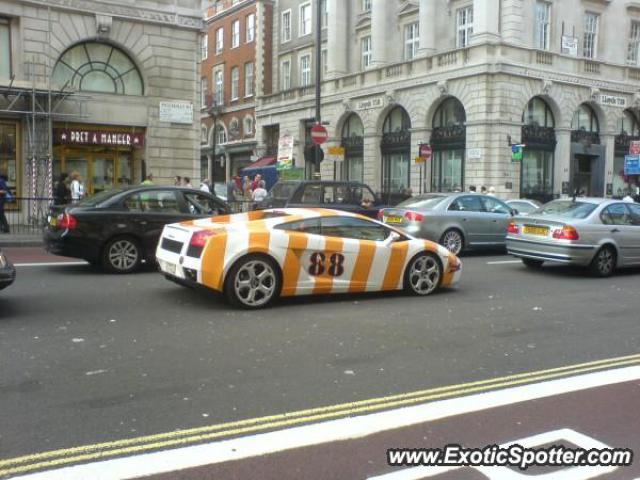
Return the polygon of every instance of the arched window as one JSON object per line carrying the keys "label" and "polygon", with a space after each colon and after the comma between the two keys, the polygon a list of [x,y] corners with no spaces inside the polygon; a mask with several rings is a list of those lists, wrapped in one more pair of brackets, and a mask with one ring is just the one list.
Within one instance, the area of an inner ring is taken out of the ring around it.
{"label": "arched window", "polygon": [[244,119],[244,132],[245,136],[252,136],[254,133],[254,120],[252,116],[246,116]]}
{"label": "arched window", "polygon": [[396,202],[410,195],[410,177],[411,123],[410,117],[404,108],[397,106],[388,113],[383,124],[383,135],[381,144],[382,158],[382,192],[386,203]]}
{"label": "arched window", "polygon": [[523,125],[554,128],[555,126],[555,121],[551,110],[547,103],[541,98],[535,97],[530,100],[525,109],[522,116],[522,121]]}
{"label": "arched window", "polygon": [[629,110],[625,110],[622,117],[618,119],[616,133],[620,135],[633,136],[639,136],[640,132],[637,120],[635,116]]}
{"label": "arched window", "polygon": [[438,108],[434,116],[433,123],[433,128],[442,127],[463,126],[466,121],[466,115],[465,110],[461,102],[457,98],[451,97],[442,102]]}
{"label": "arched window", "polygon": [[129,56],[119,49],[107,43],[91,42],[85,42],[72,47],[63,54],[55,65],[52,76],[52,82],[60,88],[67,86],[81,91],[127,95],[144,95],[144,90],[142,78],[138,69]]}
{"label": "arched window", "polygon": [[447,192],[464,191],[466,143],[466,112],[461,102],[456,97],[448,97],[438,107],[432,121],[433,129],[430,141],[433,151],[433,157],[431,173],[431,190],[438,192]]}
{"label": "arched window", "polygon": [[383,127],[383,134],[394,133],[404,131],[408,131],[411,127],[411,122],[409,116],[404,108],[400,107],[394,107],[388,114],[385,120]]}
{"label": "arched window", "polygon": [[342,179],[347,180],[363,182],[364,178],[363,160],[364,156],[364,127],[360,118],[357,114],[353,113],[347,118],[342,128],[341,137],[341,145],[345,150],[345,159],[342,166]]}
{"label": "arched window", "polygon": [[228,139],[226,130],[224,126],[219,124],[216,128],[216,136],[217,134],[216,140],[218,145],[222,145],[227,143]]}
{"label": "arched window", "polygon": [[583,131],[595,133],[599,133],[599,125],[597,117],[593,109],[588,104],[582,104],[575,113],[572,122],[572,130],[577,131]]}
{"label": "arched window", "polygon": [[557,142],[555,132],[555,119],[549,106],[543,98],[535,97],[529,101],[522,114],[522,128],[521,141],[525,146],[520,171],[520,196],[540,201],[545,203],[553,198],[553,178],[555,151]]}

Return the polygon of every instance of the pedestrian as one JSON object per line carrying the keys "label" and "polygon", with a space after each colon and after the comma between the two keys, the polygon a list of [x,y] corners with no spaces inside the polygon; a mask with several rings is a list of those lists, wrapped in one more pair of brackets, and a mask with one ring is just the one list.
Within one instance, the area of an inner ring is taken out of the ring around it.
{"label": "pedestrian", "polygon": [[243,180],[243,194],[245,198],[245,200],[248,200],[252,198],[252,183],[248,176],[245,176]]}
{"label": "pedestrian", "polygon": [[68,183],[69,175],[65,172],[61,173],[57,182],[54,189],[54,205],[65,205],[71,203],[71,192],[69,188]]}
{"label": "pedestrian", "polygon": [[266,184],[263,180],[261,180],[258,185],[256,189],[253,190],[252,194],[252,198],[255,203],[254,207],[256,207],[268,196],[268,192],[265,188]]}
{"label": "pedestrian", "polygon": [[475,185],[471,185],[469,188],[469,192],[476,193],[477,193],[477,190]]}
{"label": "pedestrian", "polygon": [[71,174],[71,181],[70,185],[71,197],[72,203],[76,203],[80,201],[84,196],[84,187],[80,173],[77,171],[73,171]]}
{"label": "pedestrian", "polygon": [[238,190],[237,183],[238,178],[237,176],[235,177],[230,179],[228,183],[227,184],[227,202],[235,202],[236,200],[235,195]]}
{"label": "pedestrian", "polygon": [[487,193],[487,188],[483,185],[482,187],[481,185],[481,189],[480,193],[486,195]]}
{"label": "pedestrian", "polygon": [[490,186],[488,191],[488,195],[495,197],[496,195],[496,190],[494,186]]}
{"label": "pedestrian", "polygon": [[8,179],[3,173],[0,177],[0,231],[3,233],[10,233],[10,229],[5,213],[5,205],[6,201],[10,201],[12,197],[8,184]]}
{"label": "pedestrian", "polygon": [[148,186],[154,185],[154,178],[152,173],[150,173],[141,184],[141,185]]}
{"label": "pedestrian", "polygon": [[262,178],[261,174],[256,174],[253,181],[251,185],[251,190],[253,191],[260,187],[259,186],[259,185],[262,180]]}
{"label": "pedestrian", "polygon": [[200,186],[200,190],[207,193],[211,193],[211,191],[209,179],[203,179]]}
{"label": "pedestrian", "polygon": [[174,186],[181,186],[182,184],[182,177],[178,175],[174,177]]}
{"label": "pedestrian", "polygon": [[185,177],[187,176],[183,177],[183,186],[187,188],[193,188],[190,177]]}

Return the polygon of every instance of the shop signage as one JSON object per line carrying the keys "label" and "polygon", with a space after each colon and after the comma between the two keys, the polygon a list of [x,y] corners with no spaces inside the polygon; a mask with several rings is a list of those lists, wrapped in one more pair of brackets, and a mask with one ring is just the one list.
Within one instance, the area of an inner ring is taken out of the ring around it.
{"label": "shop signage", "polygon": [[290,135],[287,134],[280,137],[278,144],[277,166],[277,170],[288,170],[293,168],[293,160],[294,138]]}
{"label": "shop signage", "polygon": [[481,160],[482,158],[482,149],[480,148],[469,148],[471,149],[467,149],[467,159],[470,160]]}
{"label": "shop signage", "polygon": [[627,99],[624,97],[614,96],[601,94],[600,97],[600,104],[608,106],[616,107],[621,108],[627,108]]}
{"label": "shop signage", "polygon": [[562,53],[567,55],[578,56],[578,38],[576,37],[563,35],[561,41],[562,45],[561,49]]}
{"label": "shop signage", "polygon": [[365,110],[377,108],[382,108],[384,104],[384,100],[383,97],[378,97],[374,98],[360,101],[356,104],[356,110],[360,111]]}
{"label": "shop signage", "polygon": [[161,121],[179,124],[193,124],[193,104],[191,103],[174,101],[170,102],[160,102],[159,107],[159,119]]}
{"label": "shop signage", "polygon": [[515,144],[511,146],[511,154],[512,152],[511,158],[512,162],[521,162],[523,158],[523,150],[525,146],[524,144]]}
{"label": "shop signage", "polygon": [[345,149],[346,148],[337,146],[337,147],[333,146],[335,147],[330,147],[328,148],[328,152],[329,158],[335,162],[340,162],[344,161],[345,155]]}
{"label": "shop signage", "polygon": [[630,141],[629,155],[640,155],[640,141]]}
{"label": "shop signage", "polygon": [[105,131],[93,130],[71,129],[54,129],[54,144],[73,145],[88,145],[111,146],[140,147],[144,147],[144,133],[132,133],[124,131]]}
{"label": "shop signage", "polygon": [[624,174],[625,176],[636,175],[640,175],[640,155],[625,155]]}

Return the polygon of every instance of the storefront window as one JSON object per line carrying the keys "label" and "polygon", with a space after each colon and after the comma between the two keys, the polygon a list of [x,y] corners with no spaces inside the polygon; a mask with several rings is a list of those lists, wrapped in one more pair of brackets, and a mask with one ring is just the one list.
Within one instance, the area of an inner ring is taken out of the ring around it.
{"label": "storefront window", "polygon": [[538,199],[542,196],[548,195],[549,197],[553,192],[553,152],[525,149],[521,169],[521,197],[526,198]]}
{"label": "storefront window", "polygon": [[432,186],[432,191],[439,192],[454,192],[463,190],[464,150],[447,150],[435,152],[433,157]]}
{"label": "storefront window", "polygon": [[599,127],[597,117],[592,108],[585,104],[582,104],[575,113],[572,122],[572,130],[577,131],[583,131],[597,133],[599,132]]}
{"label": "storefront window", "polygon": [[363,158],[364,140],[364,127],[359,116],[354,113],[349,116],[342,129],[342,146],[345,150],[345,160],[342,166],[342,179],[363,182],[364,178]]}
{"label": "storefront window", "polygon": [[534,97],[529,102],[523,113],[522,119],[523,123],[521,136],[522,142],[526,145],[521,165],[520,192],[520,197],[546,202],[553,198],[553,182],[554,154],[557,143],[555,133],[555,120],[549,106],[542,98]]}
{"label": "storefront window", "polygon": [[383,136],[381,145],[382,155],[382,190],[385,201],[391,203],[401,200],[409,194],[410,186],[410,163],[411,121],[406,111],[401,107],[395,107],[386,117],[383,127]]}
{"label": "storefront window", "polygon": [[635,116],[631,111],[626,110],[617,122],[615,146],[614,166],[612,184],[613,182],[613,196],[621,198],[628,194],[637,195],[637,190],[640,186],[640,176],[625,176],[624,171],[625,157],[629,152],[631,142],[640,140],[640,128]]}
{"label": "storefront window", "polygon": [[0,175],[6,175],[8,181],[7,183],[13,194],[17,194],[18,179],[17,150],[17,142],[16,138],[17,132],[17,127],[15,123],[0,123]]}
{"label": "storefront window", "polygon": [[66,51],[58,61],[53,71],[53,83],[61,88],[64,86],[82,91],[119,94],[126,95],[143,95],[143,84],[141,75],[134,63],[125,53],[109,44],[94,42],[86,42],[75,46]]}
{"label": "storefront window", "polygon": [[434,153],[431,172],[431,191],[444,192],[464,191],[466,135],[466,114],[463,106],[458,99],[451,97],[443,101],[436,111],[433,120],[433,129],[430,141]]}

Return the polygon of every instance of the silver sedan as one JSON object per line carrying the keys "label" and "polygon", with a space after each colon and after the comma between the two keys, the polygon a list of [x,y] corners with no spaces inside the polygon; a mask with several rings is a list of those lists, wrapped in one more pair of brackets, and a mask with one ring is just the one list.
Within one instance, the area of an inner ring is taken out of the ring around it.
{"label": "silver sedan", "polygon": [[502,201],[492,196],[472,193],[434,193],[413,197],[401,203],[396,207],[382,209],[378,216],[381,221],[405,230],[411,235],[437,242],[449,249],[452,253],[457,254],[467,248],[504,247],[507,227],[515,211]]}
{"label": "silver sedan", "polygon": [[517,217],[508,225],[507,248],[509,253],[522,259],[525,265],[531,268],[540,268],[544,262],[554,262],[588,267],[595,276],[605,277],[612,275],[616,268],[640,265],[640,205],[613,200],[597,198],[579,198],[553,201],[526,217]]}

